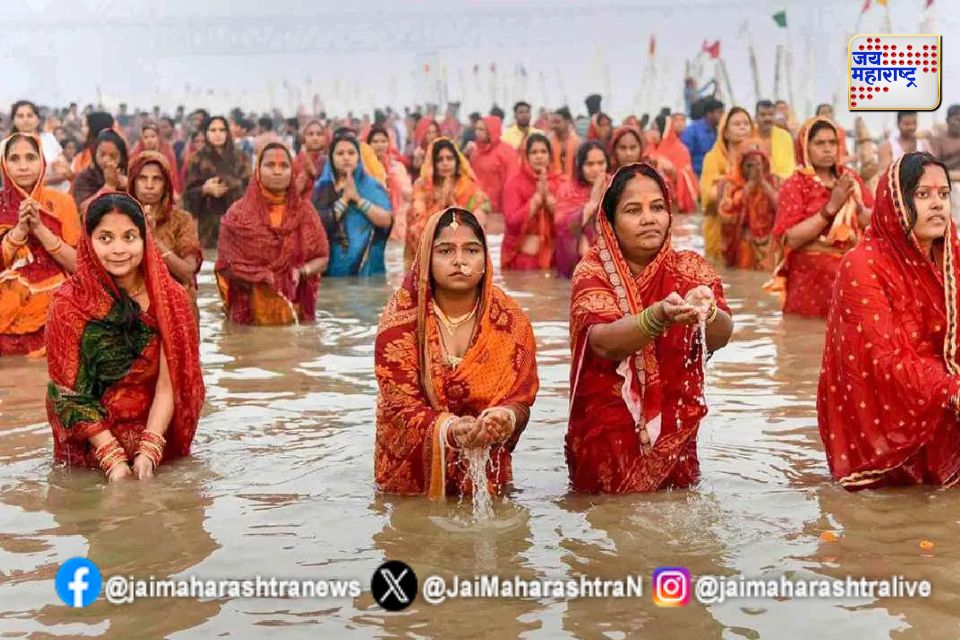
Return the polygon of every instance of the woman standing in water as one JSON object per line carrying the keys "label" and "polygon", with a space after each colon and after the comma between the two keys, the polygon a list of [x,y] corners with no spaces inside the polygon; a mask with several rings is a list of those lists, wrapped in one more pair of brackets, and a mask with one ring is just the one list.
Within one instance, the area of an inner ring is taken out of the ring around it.
{"label": "woman standing in water", "polygon": [[236,323],[262,325],[286,325],[315,319],[319,275],[327,268],[329,250],[326,234],[313,206],[297,192],[293,175],[293,159],[289,151],[281,142],[266,144],[258,158],[254,173],[244,197],[233,204],[224,217],[220,229],[218,258],[215,268],[218,284],[228,318]]}
{"label": "woman standing in water", "polygon": [[237,151],[231,136],[227,120],[221,116],[213,116],[204,125],[205,139],[203,147],[192,156],[187,167],[183,199],[185,208],[198,220],[198,231],[203,248],[215,248],[219,232],[220,220],[231,204],[240,198],[246,188],[250,172],[246,156]]}
{"label": "woman standing in water", "polygon": [[323,122],[317,119],[311,119],[302,129],[302,143],[299,153],[295,156],[293,169],[297,177],[296,187],[301,196],[310,197],[316,181],[322,173],[327,160],[328,132]]}
{"label": "woman standing in water", "polygon": [[817,399],[819,428],[833,477],[846,489],[855,490],[895,485],[922,484],[953,486],[960,478],[960,355],[958,351],[960,304],[958,293],[960,242],[950,212],[951,183],[945,166],[927,153],[909,153],[891,165],[878,186],[877,205],[862,241],[843,258],[830,312]]}
{"label": "woman standing in water", "polygon": [[570,278],[576,266],[596,240],[595,217],[605,187],[610,160],[604,144],[597,140],[589,140],[581,144],[577,152],[574,180],[562,184],[557,193],[556,237],[556,260],[558,273],[565,278]]}
{"label": "woman standing in water", "polygon": [[351,131],[345,130],[336,134],[330,146],[330,156],[313,192],[313,202],[321,218],[330,246],[329,264],[325,276],[332,277],[385,275],[385,248],[393,224],[388,192],[367,172],[361,159],[359,142]]}
{"label": "woman standing in water", "polygon": [[85,219],[76,275],[55,294],[50,311],[46,338],[49,376],[46,414],[53,430],[55,460],[62,464],[100,468],[110,482],[131,476],[149,478],[161,462],[189,454],[205,393],[200,367],[198,330],[185,289],[173,279],[162,261],[149,234],[146,218],[139,204],[127,194],[113,193],[100,196],[91,203]]}
{"label": "woman standing in water", "polygon": [[[707,409],[703,396],[704,374],[700,364],[704,348],[710,354],[728,343],[734,323],[723,297],[722,282],[710,266],[695,252],[673,250],[670,238],[672,215],[666,179],[651,166],[643,163],[619,169],[604,195],[597,219],[598,240],[573,273],[570,323],[572,351],[570,422],[566,438],[566,455],[572,488],[579,492],[628,493],[691,486],[699,477],[696,436]],[[702,344],[698,323],[705,323],[706,345]]]}
{"label": "woman standing in water", "polygon": [[489,199],[481,189],[478,181],[469,163],[450,138],[440,137],[428,147],[428,161],[423,164],[420,176],[413,185],[413,201],[408,223],[405,251],[405,266],[409,269],[420,246],[420,238],[425,224],[432,214],[448,207],[456,207],[470,210],[483,227],[490,204]]}
{"label": "woman standing in water", "polygon": [[809,120],[801,127],[797,141],[797,169],[779,190],[776,223],[773,232],[775,239],[783,245],[783,256],[766,290],[783,296],[783,312],[805,316],[825,318],[829,310],[834,284],[837,279],[843,256],[856,245],[869,221],[874,199],[858,174],[841,163],[836,125],[826,118],[818,117]]}
{"label": "woman standing in water", "polygon": [[80,221],[74,201],[69,195],[43,186],[45,163],[40,140],[34,136],[17,133],[4,140],[2,160],[3,189],[0,193],[0,309],[0,356],[19,355],[42,351],[44,344],[44,327],[47,321],[47,313],[54,292],[76,269],[76,247],[80,238]]}
{"label": "woman standing in water", "polygon": [[506,183],[503,200],[505,229],[501,253],[501,270],[548,270],[555,266],[555,221],[558,189],[566,181],[559,173],[553,172],[553,150],[547,137],[541,134],[533,133],[526,138],[519,171]]}
{"label": "woman standing in water", "polygon": [[731,165],[731,170],[721,182],[718,189],[719,199],[718,213],[722,227],[725,264],[729,267],[762,271],[770,273],[775,266],[778,252],[772,234],[777,212],[778,196],[781,180],[772,172],[770,159],[765,150],[761,140],[757,138],[742,141]]}
{"label": "woman standing in water", "polygon": [[469,210],[451,208],[434,214],[426,223],[412,271],[391,299],[381,316],[375,348],[376,373],[379,386],[374,476],[381,492],[441,497],[473,492],[457,449],[492,446],[486,477],[496,490],[512,480],[511,455],[525,426],[539,386],[535,356],[535,342],[529,319],[514,301],[493,284],[493,269],[483,228]]}
{"label": "woman standing in water", "polygon": [[90,201],[104,192],[126,190],[127,184],[128,154],[126,144],[122,137],[111,128],[99,134],[92,148],[93,162],[77,176],[72,186],[72,194],[82,215]]}
{"label": "woman standing in water", "polygon": [[395,147],[387,130],[382,125],[376,124],[371,126],[367,139],[368,146],[375,152],[378,161],[384,167],[386,174],[386,185],[390,200],[394,223],[390,238],[396,240],[404,240],[407,226],[407,219],[413,193],[413,187],[406,167],[401,160],[402,157]]}

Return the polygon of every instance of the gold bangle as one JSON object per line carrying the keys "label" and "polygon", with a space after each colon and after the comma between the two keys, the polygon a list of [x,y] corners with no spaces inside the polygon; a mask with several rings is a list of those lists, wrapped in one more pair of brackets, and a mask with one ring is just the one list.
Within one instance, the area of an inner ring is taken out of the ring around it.
{"label": "gold bangle", "polygon": [[62,248],[64,243],[62,239],[58,238],[58,242],[55,248],[51,249],[47,249],[48,253],[52,254],[50,255],[55,255],[60,252]]}
{"label": "gold bangle", "polygon": [[26,245],[28,241],[26,237],[21,241],[17,241],[13,239],[12,230],[4,235],[4,240],[8,242],[15,247],[22,247]]}
{"label": "gold bangle", "polygon": [[99,465],[107,477],[109,477],[113,469],[120,464],[127,464],[127,459],[126,452],[115,438],[95,449],[94,453]]}
{"label": "gold bangle", "polygon": [[712,324],[718,317],[720,309],[719,308],[715,301],[712,304],[713,308],[711,313],[708,317],[705,322],[706,325]]}

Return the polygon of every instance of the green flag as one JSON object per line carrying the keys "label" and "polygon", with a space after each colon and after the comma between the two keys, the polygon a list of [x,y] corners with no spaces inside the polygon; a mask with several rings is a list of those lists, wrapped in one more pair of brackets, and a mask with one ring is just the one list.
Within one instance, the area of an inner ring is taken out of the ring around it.
{"label": "green flag", "polygon": [[779,27],[784,28],[787,26],[787,19],[786,10],[775,13],[772,17],[775,22],[776,22]]}

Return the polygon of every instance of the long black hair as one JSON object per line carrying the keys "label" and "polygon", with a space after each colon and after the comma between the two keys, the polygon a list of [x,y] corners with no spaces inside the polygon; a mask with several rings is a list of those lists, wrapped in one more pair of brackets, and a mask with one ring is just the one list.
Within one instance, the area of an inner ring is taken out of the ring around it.
{"label": "long black hair", "polygon": [[[947,186],[952,188],[949,172],[946,165],[928,152],[905,153],[901,160],[899,170],[899,177],[904,203],[907,208],[910,225],[908,231],[912,231],[917,222],[918,216],[915,204],[915,193],[926,167],[933,165],[942,168],[947,178]],[[951,213],[947,211],[947,216]]]}
{"label": "long black hair", "polygon": [[448,149],[453,155],[455,163],[454,178],[458,178],[461,173],[460,159],[458,151],[455,145],[450,140],[444,139],[434,141],[432,148],[431,159],[433,171],[433,181],[435,185],[440,183],[440,177],[437,168],[437,164],[439,156],[441,150]]}
{"label": "long black hair", "polygon": [[22,107],[29,106],[36,116],[40,119],[40,112],[36,104],[29,100],[19,100],[12,105],[10,113],[11,129],[11,133],[22,133],[16,127],[14,120],[17,111]]}
{"label": "long black hair", "polygon": [[[207,118],[202,127],[205,143],[203,149],[212,155],[221,157],[230,167],[234,167],[236,156],[236,151],[231,132],[229,123],[224,116],[217,115]],[[226,136],[222,154],[210,143],[208,135],[211,125],[217,121],[222,122],[225,128]]]}
{"label": "long black hair", "polygon": [[96,159],[96,154],[101,144],[109,142],[116,146],[120,154],[120,161],[119,166],[121,173],[126,174],[128,167],[128,153],[126,144],[123,138],[116,132],[111,129],[105,129],[98,134],[92,148],[92,166],[102,175],[103,172]]}
{"label": "long black hair", "polygon": [[578,148],[575,160],[576,174],[576,178],[580,183],[585,185],[589,183],[584,176],[583,169],[590,151],[596,149],[602,151],[608,170],[610,166],[610,157],[605,145],[598,140],[589,140],[582,143]]}
{"label": "long black hair", "polygon": [[[88,237],[92,235],[102,220],[108,213],[117,213],[127,216],[137,228],[144,243],[144,257],[146,256],[147,230],[146,218],[139,202],[126,193],[112,192],[97,197],[89,206],[84,221],[84,229]],[[116,299],[118,315],[117,323],[121,330],[129,350],[134,355],[141,354],[132,340],[138,334],[140,306],[123,288],[116,286],[116,292],[111,291],[111,295]]]}
{"label": "long black hair", "polygon": [[106,112],[92,112],[87,115],[86,119],[88,130],[87,138],[84,145],[91,149],[97,139],[98,135],[103,131],[112,128],[114,124],[114,119],[112,115]]}
{"label": "long black hair", "polygon": [[334,134],[328,149],[328,161],[334,181],[340,177],[334,161],[334,153],[338,144],[342,142],[349,142],[355,149],[358,155],[358,166],[362,165],[362,159],[360,156],[360,147],[355,133],[352,129],[344,128],[338,128]]}
{"label": "long black hair", "polygon": [[528,156],[534,143],[540,142],[546,145],[551,161],[553,157],[553,152],[552,145],[549,139],[546,135],[539,133],[532,133],[527,136],[524,146],[524,157]]}

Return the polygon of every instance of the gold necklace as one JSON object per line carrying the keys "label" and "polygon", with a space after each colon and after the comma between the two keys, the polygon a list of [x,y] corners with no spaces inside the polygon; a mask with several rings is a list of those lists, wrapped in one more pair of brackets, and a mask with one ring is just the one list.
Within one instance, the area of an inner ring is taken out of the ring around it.
{"label": "gold necklace", "polygon": [[479,305],[479,301],[470,312],[462,316],[452,318],[447,316],[436,303],[432,303],[433,310],[437,317],[448,333],[449,335],[453,336],[456,329],[464,325],[472,319],[476,313]]}
{"label": "gold necklace", "polygon": [[128,297],[135,298],[141,294],[144,290],[145,286],[145,282],[141,282],[140,286],[136,290],[132,292],[128,292]]}

